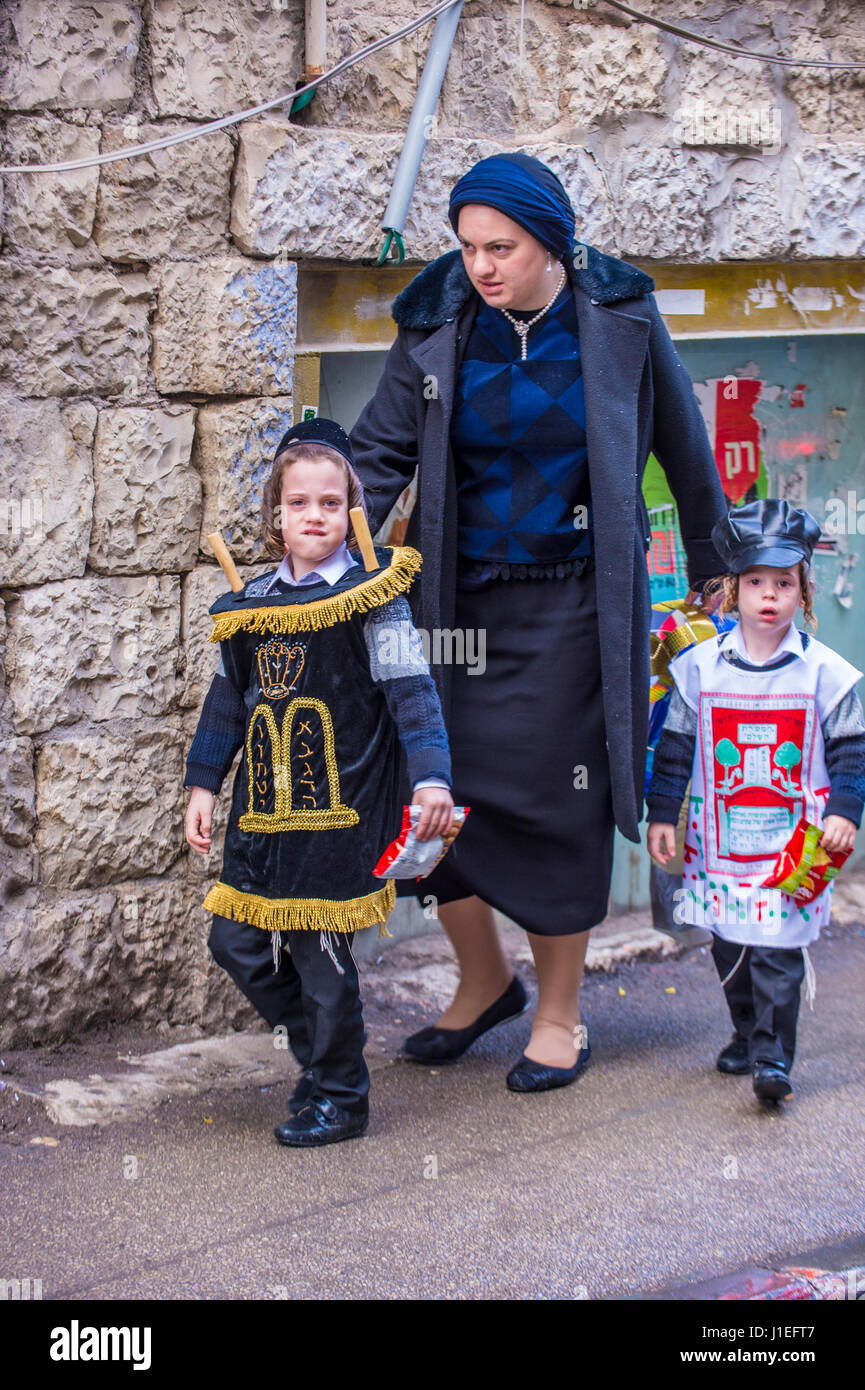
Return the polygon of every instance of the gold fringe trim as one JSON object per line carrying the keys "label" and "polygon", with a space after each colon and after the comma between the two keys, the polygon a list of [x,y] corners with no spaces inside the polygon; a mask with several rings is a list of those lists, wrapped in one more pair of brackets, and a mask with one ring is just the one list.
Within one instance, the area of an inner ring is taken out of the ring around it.
{"label": "gold fringe trim", "polygon": [[354,613],[369,611],[410,588],[414,578],[422,566],[422,559],[418,551],[411,547],[394,547],[391,566],[351,589],[311,603],[261,607],[214,615],[214,628],[208,640],[216,642],[228,639],[238,631],[285,633],[320,630],[350,618]]}
{"label": "gold fringe trim", "polygon": [[385,926],[396,902],[396,886],[394,880],[387,880],[382,888],[364,896],[342,901],[322,899],[271,899],[237,890],[219,881],[210,889],[203,903],[205,909],[218,915],[245,922],[265,930],[333,930],[339,932],[353,931],[380,923],[379,935],[391,935]]}

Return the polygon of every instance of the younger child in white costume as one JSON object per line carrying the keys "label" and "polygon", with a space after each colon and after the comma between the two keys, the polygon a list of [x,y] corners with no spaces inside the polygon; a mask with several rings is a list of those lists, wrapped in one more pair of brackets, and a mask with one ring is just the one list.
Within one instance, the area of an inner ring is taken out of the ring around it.
{"label": "younger child in white costume", "polygon": [[775,498],[738,507],[714,527],[712,540],[727,566],[723,611],[738,610],[738,623],[732,630],[690,648],[670,664],[674,687],[667,721],[656,753],[648,804],[648,850],[662,867],[675,852],[675,828],[689,778],[691,783],[680,910],[681,919],[712,929],[714,957],[736,1031],[716,1062],[721,1072],[751,1075],[756,1096],[773,1102],[793,1095],[789,1077],[794,1058],[800,991],[807,964],[805,952],[830,917],[831,885],[802,909],[784,891],[761,887],[801,818],[822,827],[821,845],[834,852],[852,848],[865,801],[865,718],[855,687],[863,673],[793,624],[798,607],[814,627],[807,568],[821,528],[809,513]]}

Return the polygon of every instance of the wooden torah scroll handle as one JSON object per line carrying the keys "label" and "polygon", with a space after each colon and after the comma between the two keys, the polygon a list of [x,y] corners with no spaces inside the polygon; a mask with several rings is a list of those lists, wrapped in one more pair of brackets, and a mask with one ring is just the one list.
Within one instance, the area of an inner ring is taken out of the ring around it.
{"label": "wooden torah scroll handle", "polygon": [[365,513],[360,507],[354,507],[349,510],[349,514],[357,541],[362,554],[366,571],[371,571],[380,568],[375,552]]}
{"label": "wooden torah scroll handle", "polygon": [[230,584],[232,590],[236,592],[243,588],[243,583],[229,551],[219,532],[208,534],[208,540]]}

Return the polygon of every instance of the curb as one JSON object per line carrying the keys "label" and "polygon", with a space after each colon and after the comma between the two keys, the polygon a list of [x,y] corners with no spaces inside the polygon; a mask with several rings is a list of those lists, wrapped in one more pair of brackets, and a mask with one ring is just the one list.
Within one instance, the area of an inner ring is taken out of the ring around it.
{"label": "curb", "polygon": [[858,1266],[840,1271],[833,1271],[801,1266],[786,1266],[776,1269],[753,1267],[708,1281],[658,1293],[636,1296],[651,1300],[756,1301],[865,1300],[865,1266]]}

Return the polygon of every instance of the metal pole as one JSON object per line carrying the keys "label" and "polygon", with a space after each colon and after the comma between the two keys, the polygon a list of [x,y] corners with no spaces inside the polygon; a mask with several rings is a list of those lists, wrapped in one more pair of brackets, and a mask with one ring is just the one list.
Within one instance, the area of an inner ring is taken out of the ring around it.
{"label": "metal pole", "polygon": [[414,106],[382,224],[385,230],[399,234],[403,231],[424,150],[425,143],[429,136],[431,119],[435,110],[462,9],[462,0],[458,0],[452,8],[440,14],[436,22],[423,72],[419,83]]}

